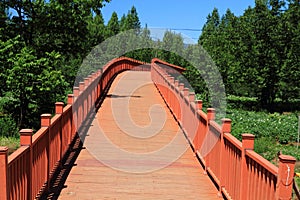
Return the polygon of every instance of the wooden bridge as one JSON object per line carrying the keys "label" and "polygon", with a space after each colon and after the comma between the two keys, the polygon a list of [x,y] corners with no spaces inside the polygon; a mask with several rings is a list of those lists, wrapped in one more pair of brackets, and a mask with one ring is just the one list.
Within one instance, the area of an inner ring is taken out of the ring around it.
{"label": "wooden bridge", "polygon": [[0,199],[149,199],[239,199],[243,200],[292,199],[295,160],[292,156],[279,155],[279,167],[275,166],[253,151],[254,145],[254,135],[244,133],[241,142],[231,135],[231,119],[223,119],[221,126],[215,122],[215,109],[209,108],[206,113],[202,111],[202,101],[195,99],[195,95],[171,75],[173,69],[182,72],[183,68],[166,63],[154,58],[150,64],[122,57],[112,60],[100,70],[86,78],[73,90],[73,94],[68,95],[68,105],[59,102],[55,104],[55,115],[45,114],[41,115],[41,127],[34,135],[31,129],[20,130],[20,148],[10,155],[6,147],[0,147]]}

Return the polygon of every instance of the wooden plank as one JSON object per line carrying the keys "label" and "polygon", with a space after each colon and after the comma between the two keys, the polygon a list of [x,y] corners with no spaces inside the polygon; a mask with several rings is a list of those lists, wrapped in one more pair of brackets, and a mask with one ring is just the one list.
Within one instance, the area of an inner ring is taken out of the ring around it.
{"label": "wooden plank", "polygon": [[[124,72],[117,77],[109,91],[108,98],[105,99],[94,120],[89,131],[84,144],[87,148],[82,150],[76,162],[77,166],[74,166],[66,182],[66,188],[62,190],[59,199],[65,200],[72,199],[220,199],[217,195],[218,191],[209,178],[204,172],[188,144],[182,132],[151,81],[149,72]],[[123,105],[124,101],[128,102],[128,106],[130,115],[135,124],[128,124],[128,119],[124,117],[122,120],[115,116],[115,109],[120,109],[120,112],[126,110]],[[118,148],[129,153],[132,157],[123,157],[102,140],[99,139],[99,127],[106,138]],[[164,157],[165,154],[158,160],[156,156],[151,157],[151,153],[158,151],[169,145],[169,151],[175,153]],[[159,105],[162,109],[152,107],[152,120],[149,114],[149,110],[154,104]],[[119,164],[120,170],[113,169],[107,164]],[[133,160],[136,155],[143,155],[140,160]],[[126,169],[132,170],[132,172],[136,169],[137,173],[127,173]],[[134,88],[134,93],[127,93],[129,88]],[[110,159],[109,163],[100,159],[102,158]],[[158,129],[154,134],[148,131]],[[164,121],[162,128],[159,121]],[[152,125],[149,129],[145,128],[150,124]],[[95,151],[96,146],[100,148]],[[185,149],[181,153],[178,149],[180,150]],[[124,131],[124,126],[127,131]],[[160,169],[155,169],[164,166]]]}

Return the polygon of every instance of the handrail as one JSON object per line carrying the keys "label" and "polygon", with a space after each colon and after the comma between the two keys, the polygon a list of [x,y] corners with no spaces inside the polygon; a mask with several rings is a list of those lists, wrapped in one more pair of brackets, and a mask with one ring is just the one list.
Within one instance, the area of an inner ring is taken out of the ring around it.
{"label": "handrail", "polygon": [[271,173],[276,176],[278,173],[278,167],[277,167],[261,156],[252,150],[246,150],[246,156],[247,156],[252,159],[252,160],[256,162]]}
{"label": "handrail", "polygon": [[157,58],[153,58],[151,62],[157,64],[162,64],[170,67],[176,70],[181,73],[185,71],[185,68],[171,64]]}
{"label": "handrail", "polygon": [[[254,136],[250,134],[243,134],[243,141],[239,141],[230,134],[231,120],[224,119],[221,126],[214,121],[215,117],[214,109],[210,108],[208,115],[202,111],[202,103],[195,100],[195,95],[177,81],[169,74],[170,70],[164,70],[163,65],[167,65],[173,70],[184,72],[183,68],[156,59],[152,61],[151,65],[125,57],[113,59],[101,69],[79,83],[79,87],[74,87],[73,94],[68,95],[68,102],[66,106],[59,102],[55,104],[55,115],[51,118],[51,114],[42,114],[41,119],[41,128],[34,136],[31,129],[20,130],[21,137],[20,141],[21,147],[8,157],[8,149],[0,146],[0,199],[33,199],[46,188],[52,177],[53,173],[68,149],[69,145],[80,131],[89,115],[116,75],[126,70],[151,71],[151,77],[162,97],[182,128],[194,150],[204,166],[205,171],[211,175],[218,186],[220,193],[231,199],[290,199],[295,186],[293,178],[295,159],[291,157],[282,155],[279,158],[279,164],[278,168],[254,152]],[[286,184],[291,182],[294,184]]]}
{"label": "handrail", "polygon": [[240,150],[242,150],[242,142],[239,141],[239,140],[229,133],[224,133],[224,138],[231,142],[234,146]]}
{"label": "handrail", "polygon": [[32,129],[22,129],[20,132],[21,136],[20,143],[20,147],[8,157],[8,148],[4,147],[0,147],[0,200],[19,199],[34,199],[45,190],[60,162],[68,151],[69,146],[75,138],[76,134],[80,133],[83,124],[94,109],[93,109],[108,87],[114,77],[118,74],[126,70],[145,71],[150,71],[150,65],[146,63],[129,58],[121,57],[113,60],[106,64],[102,69],[92,74],[79,83],[79,87],[74,87],[73,94],[68,94],[68,103],[65,107],[60,101],[55,104],[55,114],[52,118],[50,114],[45,114],[41,115],[41,128],[33,135]]}
{"label": "handrail", "polygon": [[[282,180],[288,182],[293,179],[293,173],[295,164],[295,160],[293,157],[281,155],[279,158],[279,167],[277,167],[253,151],[254,147],[254,135],[250,134],[243,134],[242,143],[230,134],[231,126],[231,120],[223,119],[221,127],[214,121],[215,117],[214,109],[209,108],[207,114],[202,111],[202,101],[195,101],[194,94],[189,92],[182,83],[176,82],[172,76],[173,72],[168,67],[179,70],[179,73],[183,72],[182,68],[153,58],[151,65],[151,74],[152,80],[171,111],[183,130],[205,170],[212,178],[218,186],[220,192],[229,199],[290,199],[292,194],[292,185],[283,184]],[[193,110],[198,103],[198,111]],[[175,82],[177,87],[173,87]]]}

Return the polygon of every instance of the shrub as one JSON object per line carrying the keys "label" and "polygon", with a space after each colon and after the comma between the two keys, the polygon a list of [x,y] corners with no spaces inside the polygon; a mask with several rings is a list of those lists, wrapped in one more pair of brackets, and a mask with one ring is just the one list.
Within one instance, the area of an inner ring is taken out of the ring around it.
{"label": "shrub", "polygon": [[18,129],[16,124],[12,117],[9,115],[3,115],[5,116],[0,116],[0,137],[17,137],[18,135]]}
{"label": "shrub", "polygon": [[227,118],[232,119],[232,134],[239,139],[241,139],[241,134],[246,133],[250,133],[254,134],[258,138],[266,137],[269,138],[273,138],[277,141],[282,144],[286,144],[290,142],[297,142],[297,134],[298,120],[297,115],[292,113],[288,114],[281,114],[277,113],[269,114],[271,113],[261,112],[247,111],[239,109],[229,109],[227,112]]}

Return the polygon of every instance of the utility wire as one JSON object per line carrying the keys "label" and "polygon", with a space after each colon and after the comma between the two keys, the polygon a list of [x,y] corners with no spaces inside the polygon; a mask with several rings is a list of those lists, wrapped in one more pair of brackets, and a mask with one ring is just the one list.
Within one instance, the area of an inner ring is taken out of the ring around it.
{"label": "utility wire", "polygon": [[168,28],[171,30],[177,30],[188,31],[201,32],[203,31],[201,29],[197,29],[185,28]]}

